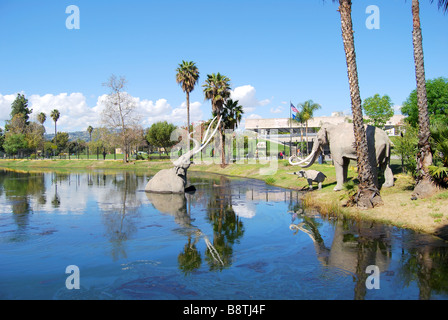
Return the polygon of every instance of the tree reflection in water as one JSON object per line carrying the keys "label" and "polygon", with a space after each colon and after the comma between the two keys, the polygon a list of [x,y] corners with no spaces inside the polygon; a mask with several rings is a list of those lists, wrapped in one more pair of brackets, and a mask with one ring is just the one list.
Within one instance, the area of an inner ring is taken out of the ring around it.
{"label": "tree reflection in water", "polygon": [[[377,265],[384,276],[387,272],[392,258],[392,227],[385,225],[360,221],[356,222],[342,218],[332,221],[334,228],[334,234],[331,246],[326,246],[319,230],[319,215],[296,204],[290,212],[292,218],[290,229],[294,231],[294,235],[301,231],[309,236],[313,243],[317,257],[323,266],[341,269],[353,275],[355,283],[354,292],[354,300],[364,300],[367,292],[366,281],[369,275],[365,269],[370,265]],[[405,249],[407,241],[421,242],[420,246],[414,246],[407,250],[402,250],[401,265],[398,275],[403,281],[407,287],[415,280],[418,285],[420,299],[431,299],[431,292],[448,294],[448,246],[446,242],[428,235],[411,233],[411,239],[403,238],[402,245]]]}
{"label": "tree reflection in water", "polygon": [[[127,257],[126,250],[126,242],[137,230],[135,219],[138,217],[138,209],[142,203],[137,197],[138,178],[134,173],[126,172],[121,174],[114,174],[112,180],[112,185],[105,194],[105,203],[101,207],[103,214],[103,222],[106,228],[106,233],[112,246],[111,254],[114,260]],[[90,175],[88,181],[91,186],[95,180],[99,186],[102,183],[99,174],[97,179]]]}
{"label": "tree reflection in water", "polygon": [[244,235],[244,227],[242,221],[236,214],[232,207],[232,202],[231,181],[220,175],[218,184],[213,181],[213,185],[210,189],[209,200],[207,206],[207,217],[213,228],[213,245],[221,257],[222,263],[216,260],[213,253],[209,248],[206,252],[206,259],[211,270],[221,270],[231,265],[233,252],[233,245]]}
{"label": "tree reflection in water", "polygon": [[[244,234],[243,222],[239,219],[232,207],[232,197],[230,181],[226,177],[222,177],[213,180],[207,179],[207,192],[203,194],[200,187],[196,194],[167,194],[147,193],[148,199],[160,213],[173,215],[176,223],[183,227],[182,231],[187,235],[187,241],[178,257],[179,268],[186,276],[200,268],[202,264],[202,257],[197,245],[201,237],[206,245],[205,256],[205,260],[208,264],[211,271],[219,271],[230,266],[232,261],[233,246]],[[192,223],[190,207],[192,202],[200,202],[203,195],[206,199],[207,221],[212,225],[213,233],[213,241],[201,230]],[[186,196],[189,198],[187,211],[187,201]]]}
{"label": "tree reflection in water", "polygon": [[10,170],[0,170],[0,196],[4,193],[5,197],[11,205],[11,210],[14,215],[14,220],[18,228],[16,234],[13,238],[18,241],[24,236],[29,224],[29,214],[33,212],[30,202],[33,197],[41,198],[45,191],[45,177],[43,173],[33,173]]}

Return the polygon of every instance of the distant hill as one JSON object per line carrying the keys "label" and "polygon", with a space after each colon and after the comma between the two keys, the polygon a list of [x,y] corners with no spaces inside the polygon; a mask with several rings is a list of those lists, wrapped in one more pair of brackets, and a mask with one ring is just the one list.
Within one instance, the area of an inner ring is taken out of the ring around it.
{"label": "distant hill", "polygon": [[[69,132],[69,141],[75,141],[79,139],[84,141],[86,142],[90,142],[90,137],[88,132],[86,131],[78,131],[76,132]],[[54,134],[45,134],[44,136],[45,140],[51,140],[54,138]]]}

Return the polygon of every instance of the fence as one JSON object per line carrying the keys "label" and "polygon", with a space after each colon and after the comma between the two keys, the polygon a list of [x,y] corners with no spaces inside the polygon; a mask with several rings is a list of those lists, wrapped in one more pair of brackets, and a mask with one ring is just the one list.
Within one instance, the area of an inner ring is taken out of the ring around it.
{"label": "fence", "polygon": [[[124,154],[113,152],[106,152],[97,148],[90,150],[87,148],[81,152],[79,150],[76,152],[69,152],[69,150],[63,150],[59,153],[55,151],[39,152],[36,155],[36,152],[28,149],[24,150],[19,150],[16,155],[10,154],[0,151],[0,159],[33,160],[123,160]],[[133,153],[128,157],[132,160],[169,160],[170,156],[158,154],[149,154],[146,152],[139,152],[137,153]]]}

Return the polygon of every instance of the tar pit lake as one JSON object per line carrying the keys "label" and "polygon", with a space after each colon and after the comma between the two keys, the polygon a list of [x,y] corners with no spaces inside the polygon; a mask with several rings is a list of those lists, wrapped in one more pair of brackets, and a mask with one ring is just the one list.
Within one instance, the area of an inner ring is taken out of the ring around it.
{"label": "tar pit lake", "polygon": [[[125,171],[87,171],[73,172],[53,171],[33,172],[0,170],[0,299],[42,299],[197,300],[215,300],[370,299],[448,299],[448,243],[435,237],[381,224],[322,218],[318,212],[302,207],[299,192],[266,185],[261,181],[189,172],[188,181],[196,187],[196,192],[183,195],[152,194],[143,192],[147,181],[154,174]],[[369,266],[378,271],[372,281]],[[68,266],[75,266],[76,273],[66,272]],[[70,289],[70,285],[79,285],[79,289]],[[375,281],[376,287],[367,285]]]}

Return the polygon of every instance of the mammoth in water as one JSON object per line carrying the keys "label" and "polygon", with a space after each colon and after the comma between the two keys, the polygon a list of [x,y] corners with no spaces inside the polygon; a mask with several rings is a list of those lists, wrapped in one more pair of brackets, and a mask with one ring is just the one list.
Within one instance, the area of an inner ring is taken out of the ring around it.
{"label": "mammoth in water", "polygon": [[196,140],[190,137],[194,144],[194,148],[183,155],[173,162],[174,168],[166,169],[160,171],[150,179],[145,188],[145,192],[168,193],[184,193],[187,182],[187,171],[191,163],[191,157],[195,154],[201,152],[208,144],[217,131],[221,122],[221,118],[220,116],[215,129],[209,137],[210,128],[217,118],[216,116],[210,124],[206,132],[201,144]]}
{"label": "mammoth in water", "polygon": [[[335,125],[324,123],[314,139],[313,149],[311,153],[306,159],[301,159],[294,156],[289,158],[289,163],[294,166],[298,165],[304,168],[310,167],[315,161],[321,153],[325,145],[329,145],[331,156],[335,167],[337,184],[334,189],[334,191],[342,190],[344,184],[347,180],[347,174],[350,160],[357,160],[353,127],[354,124],[346,123]],[[368,153],[369,161],[373,170],[374,178],[376,184],[378,187],[378,165],[384,174],[385,181],[382,188],[394,186],[394,179],[392,171],[390,167],[391,142],[386,132],[373,126],[365,125],[368,148]]]}

